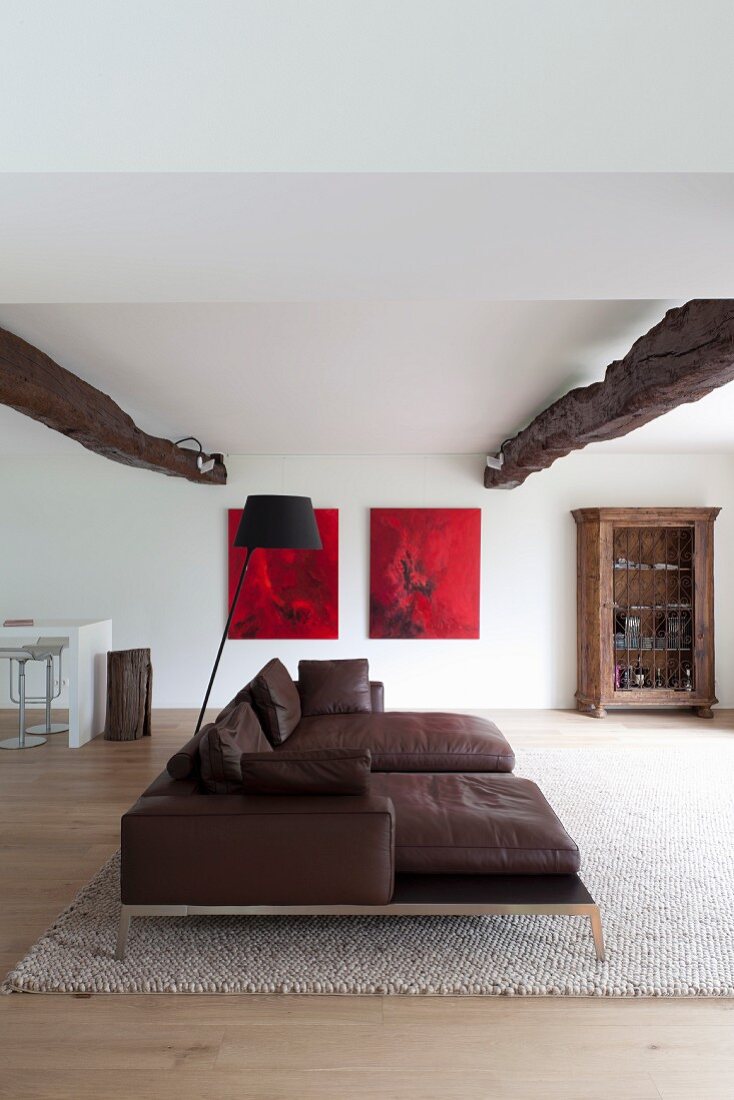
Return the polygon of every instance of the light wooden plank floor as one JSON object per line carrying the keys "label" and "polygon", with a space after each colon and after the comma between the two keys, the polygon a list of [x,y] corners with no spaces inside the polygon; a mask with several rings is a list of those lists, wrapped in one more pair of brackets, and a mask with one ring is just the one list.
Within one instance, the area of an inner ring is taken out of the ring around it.
{"label": "light wooden plank floor", "polygon": [[[0,999],[0,1096],[9,1100],[99,1100],[105,1098],[248,1100],[375,1098],[497,1100],[729,1100],[734,1097],[734,1001],[653,1001],[268,997],[64,997],[16,995]],[[0,967],[9,969],[118,844],[119,817],[193,728],[194,712],[158,710],[154,717],[154,737],[136,743],[114,744],[98,740],[81,750],[68,751],[63,734],[36,751],[0,754]],[[674,744],[734,738],[734,712],[719,712],[712,723],[684,714],[616,713],[602,722],[561,711],[505,711],[492,715],[516,747],[656,745],[661,751]],[[14,713],[0,711],[0,731],[4,737],[13,731]]]}

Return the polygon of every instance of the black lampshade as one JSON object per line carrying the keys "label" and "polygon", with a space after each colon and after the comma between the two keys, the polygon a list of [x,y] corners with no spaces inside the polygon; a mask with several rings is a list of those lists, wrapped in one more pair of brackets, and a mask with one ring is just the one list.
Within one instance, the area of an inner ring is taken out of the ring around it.
{"label": "black lampshade", "polygon": [[307,497],[282,495],[249,495],[246,500],[243,513],[234,542],[235,547],[258,548],[322,549],[322,544],[311,500]]}

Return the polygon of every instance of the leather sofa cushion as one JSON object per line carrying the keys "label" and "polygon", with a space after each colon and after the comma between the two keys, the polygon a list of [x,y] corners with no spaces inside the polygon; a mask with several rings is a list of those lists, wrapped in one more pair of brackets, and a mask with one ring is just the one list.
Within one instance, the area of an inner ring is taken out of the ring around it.
{"label": "leather sofa cushion", "polygon": [[371,792],[389,798],[394,806],[396,822],[396,872],[438,874],[572,874],[579,870],[580,860],[578,848],[535,783],[513,775],[391,774],[372,775]]}
{"label": "leather sofa cushion", "polygon": [[368,661],[364,659],[343,659],[339,660],[300,660],[299,665],[299,687],[302,715],[307,716],[349,713],[371,713],[372,707]]}
{"label": "leather sofa cushion", "polygon": [[241,758],[241,781],[245,794],[280,795],[298,794],[311,795],[357,795],[367,793],[370,779],[370,751],[365,749],[319,749],[296,752],[285,749],[278,752],[243,754]]}
{"label": "leather sofa cushion", "polygon": [[370,681],[371,710],[375,713],[384,711],[384,684],[380,681]]}
{"label": "leather sofa cushion", "polygon": [[[370,681],[370,692],[371,710],[373,713],[384,712],[384,683],[380,681]],[[296,685],[299,689],[300,696],[300,687],[297,680]]]}
{"label": "leather sofa cushion", "polygon": [[159,796],[172,796],[180,797],[189,794],[197,794],[201,792],[198,774],[180,779],[173,779],[166,768],[156,777],[142,793],[140,797]]}
{"label": "leather sofa cushion", "polygon": [[[204,727],[196,734],[170,758],[167,764],[168,774],[174,779],[185,779],[199,775],[199,756],[198,749],[200,740],[206,727]],[[249,683],[226,705],[216,718],[214,725],[227,720],[232,711],[243,702],[252,703],[252,692]],[[373,712],[382,712],[384,708],[384,686],[382,682],[370,681],[371,708]]]}
{"label": "leather sofa cushion", "polygon": [[256,715],[248,703],[243,702],[229,712],[228,718],[220,723],[209,725],[199,743],[200,773],[202,786],[208,793],[215,794],[235,793],[241,790],[242,776],[240,761],[243,753],[274,754],[263,733]]}
{"label": "leather sofa cushion", "polygon": [[301,718],[301,704],[298,690],[288,671],[279,659],[274,658],[259,672],[249,685],[255,711],[268,741],[274,746],[284,743],[297,726]]}
{"label": "leather sofa cushion", "polygon": [[214,724],[219,724],[226,721],[233,710],[244,702],[249,703],[252,707],[253,701],[251,686],[248,682],[237,694],[222,710],[214,720]]}
{"label": "leather sofa cushion", "polygon": [[514,753],[499,729],[489,721],[469,715],[390,711],[381,713],[319,716],[303,718],[288,743],[290,749],[325,748],[371,749],[373,771],[428,772],[511,772],[514,765]]}
{"label": "leather sofa cushion", "polygon": [[371,796],[245,796],[241,794],[216,797],[200,794],[181,797],[143,797],[122,817],[121,876],[121,899],[124,904],[255,905],[386,905],[391,899],[394,882],[394,812],[388,800]]}
{"label": "leather sofa cushion", "polygon": [[209,726],[204,726],[187,741],[167,762],[167,770],[172,779],[182,780],[199,775],[199,744]]}

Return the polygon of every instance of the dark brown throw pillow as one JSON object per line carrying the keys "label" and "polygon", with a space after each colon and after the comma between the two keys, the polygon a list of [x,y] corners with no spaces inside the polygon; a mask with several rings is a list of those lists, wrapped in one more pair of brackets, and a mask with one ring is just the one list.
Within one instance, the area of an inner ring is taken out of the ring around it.
{"label": "dark brown throw pillow", "polygon": [[364,659],[347,659],[343,660],[302,660],[299,664],[299,691],[303,716],[352,713],[370,713],[372,709],[368,661]]}
{"label": "dark brown throw pillow", "polygon": [[316,749],[297,752],[285,749],[269,753],[244,753],[241,758],[242,788],[246,794],[275,795],[358,795],[368,792],[371,762],[371,755],[369,749]]}
{"label": "dark brown throw pillow", "polygon": [[219,725],[227,721],[232,712],[242,703],[245,702],[252,705],[252,694],[250,684],[246,684],[237,694],[220,712],[214,720],[214,724]]}
{"label": "dark brown throw pillow", "polygon": [[252,696],[254,708],[263,730],[271,745],[276,746],[286,741],[301,720],[301,705],[298,690],[288,671],[279,659],[274,658],[259,672],[249,685]]}
{"label": "dark brown throw pillow", "polygon": [[242,775],[239,761],[243,753],[254,752],[263,755],[273,751],[262,732],[258,719],[249,704],[241,703],[230,712],[226,722],[207,726],[199,743],[199,762],[201,781],[206,791],[213,794],[237,793],[241,791]]}

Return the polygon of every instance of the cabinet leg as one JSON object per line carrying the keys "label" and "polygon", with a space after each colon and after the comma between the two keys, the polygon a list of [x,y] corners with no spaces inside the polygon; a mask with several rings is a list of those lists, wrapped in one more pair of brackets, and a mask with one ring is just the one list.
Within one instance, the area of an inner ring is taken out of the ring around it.
{"label": "cabinet leg", "polygon": [[602,719],[607,716],[607,711],[603,706],[578,702],[577,704],[577,708],[580,713],[592,718]]}
{"label": "cabinet leg", "polygon": [[704,719],[714,719],[714,711],[710,708],[712,707],[704,706],[702,707],[694,708],[694,711],[697,716]]}

